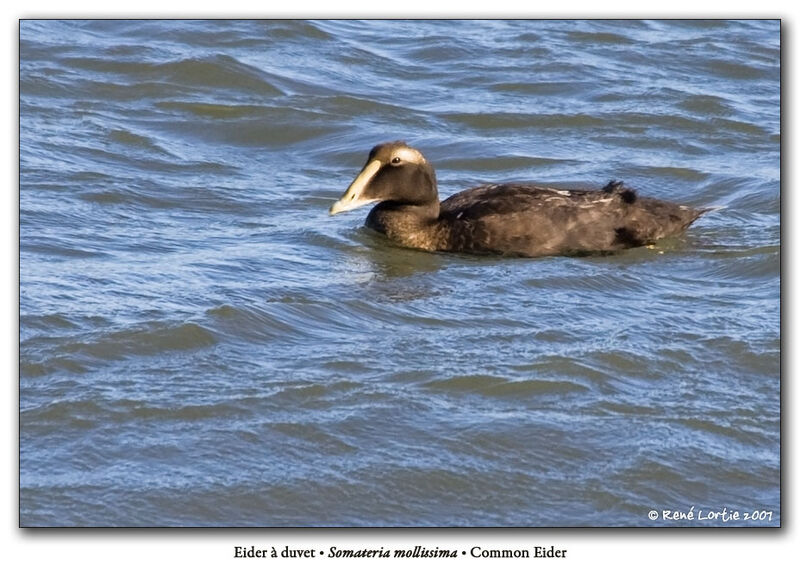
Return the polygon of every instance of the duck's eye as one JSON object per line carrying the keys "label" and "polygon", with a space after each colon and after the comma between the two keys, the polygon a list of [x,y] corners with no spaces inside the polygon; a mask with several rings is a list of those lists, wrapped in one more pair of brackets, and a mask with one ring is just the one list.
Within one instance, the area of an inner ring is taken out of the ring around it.
{"label": "duck's eye", "polygon": [[391,161],[391,163],[396,165],[400,163],[401,161],[400,157],[394,157]]}

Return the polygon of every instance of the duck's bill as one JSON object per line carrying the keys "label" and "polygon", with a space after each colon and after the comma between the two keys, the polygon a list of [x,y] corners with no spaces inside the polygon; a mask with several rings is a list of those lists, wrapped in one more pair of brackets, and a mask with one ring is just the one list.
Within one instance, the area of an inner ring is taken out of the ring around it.
{"label": "duck's bill", "polygon": [[377,201],[379,199],[371,198],[363,198],[364,192],[371,180],[382,166],[381,162],[377,160],[373,160],[365,167],[337,202],[333,204],[329,211],[330,215],[351,210]]}
{"label": "duck's bill", "polygon": [[365,205],[379,201],[376,199],[367,199],[346,201],[341,199],[333,204],[329,210],[329,214],[333,215],[358,208]]}

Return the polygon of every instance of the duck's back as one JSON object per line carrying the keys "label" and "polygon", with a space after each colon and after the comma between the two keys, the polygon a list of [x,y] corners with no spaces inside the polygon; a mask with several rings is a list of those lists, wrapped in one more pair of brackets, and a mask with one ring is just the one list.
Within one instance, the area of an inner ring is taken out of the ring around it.
{"label": "duck's back", "polygon": [[635,191],[613,181],[601,191],[556,188],[516,183],[481,186],[458,193],[443,201],[440,206],[440,229],[444,250],[477,253],[491,252],[510,255],[531,256],[609,252],[652,243],[659,239],[680,233],[704,211],[659,200],[637,196]]}

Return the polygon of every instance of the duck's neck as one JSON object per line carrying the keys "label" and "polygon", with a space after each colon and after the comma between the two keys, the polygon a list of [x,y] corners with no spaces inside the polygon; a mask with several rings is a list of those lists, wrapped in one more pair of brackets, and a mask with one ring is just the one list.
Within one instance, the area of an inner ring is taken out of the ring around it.
{"label": "duck's neck", "polygon": [[384,234],[390,239],[404,246],[428,250],[438,250],[438,231],[439,203],[437,199],[423,204],[408,204],[392,201],[383,201],[376,205],[369,214],[366,221],[367,227]]}

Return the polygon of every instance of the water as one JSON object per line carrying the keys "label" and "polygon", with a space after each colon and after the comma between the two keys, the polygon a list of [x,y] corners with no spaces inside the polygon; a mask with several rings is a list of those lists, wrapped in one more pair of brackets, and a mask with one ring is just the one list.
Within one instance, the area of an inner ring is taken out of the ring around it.
{"label": "water", "polygon": [[[779,525],[780,521],[780,121],[780,30],[778,21],[390,21],[22,21],[20,28],[20,306],[20,521],[23,526],[545,526]],[[326,212],[358,172],[373,144],[399,138],[415,145],[436,166],[442,197],[475,184],[513,180],[605,182],[620,178],[644,194],[697,206],[725,206],[699,220],[684,237],[604,258],[505,259],[433,254],[395,248],[362,227],[366,208],[331,219]],[[742,522],[649,520],[649,510],[690,510],[771,510],[771,520]]]}

